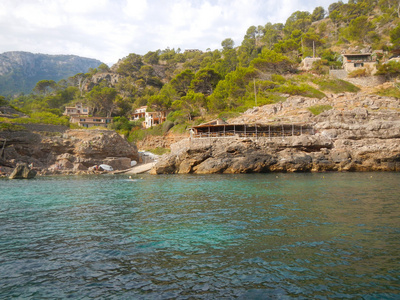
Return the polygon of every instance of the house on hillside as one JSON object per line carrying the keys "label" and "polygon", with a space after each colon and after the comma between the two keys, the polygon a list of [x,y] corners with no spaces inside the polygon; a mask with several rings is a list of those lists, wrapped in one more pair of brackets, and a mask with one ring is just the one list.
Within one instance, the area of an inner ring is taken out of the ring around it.
{"label": "house on hillside", "polygon": [[132,116],[131,117],[131,121],[136,121],[142,118],[145,118],[146,110],[147,110],[147,106],[143,106],[141,107],[140,107],[136,109],[135,110]]}
{"label": "house on hillside", "polygon": [[83,106],[83,104],[82,103],[78,103],[74,106],[69,106],[65,107],[65,111],[64,111],[63,115],[70,116],[77,116],[81,115],[88,116],[89,114],[89,107]]}
{"label": "house on hillside", "polygon": [[74,106],[66,107],[64,113],[62,114],[70,117],[70,123],[74,123],[77,124],[82,127],[86,128],[95,127],[93,126],[107,127],[108,125],[109,124],[113,122],[113,118],[111,117],[103,117],[89,116],[89,107],[83,106],[83,104],[82,103],[78,103]]}
{"label": "house on hillside", "polygon": [[375,74],[377,70],[377,63],[376,58],[374,55],[373,57],[371,53],[358,53],[354,54],[343,54],[343,67],[346,72],[349,73],[358,69],[363,68],[367,69],[371,71],[371,75]]}
{"label": "house on hillside", "polygon": [[108,125],[109,124],[113,122],[113,118],[111,117],[91,117],[82,115],[78,116],[71,116],[70,118],[70,122],[72,123],[76,123],[80,126],[86,128],[88,128],[96,126],[103,127],[107,127]]}
{"label": "house on hillside", "polygon": [[168,112],[167,111],[163,111],[147,112],[147,106],[143,106],[135,110],[135,113],[131,116],[130,120],[132,121],[136,121],[142,118],[144,118],[142,125],[145,128],[150,128],[153,126],[158,125],[166,121],[167,114]]}

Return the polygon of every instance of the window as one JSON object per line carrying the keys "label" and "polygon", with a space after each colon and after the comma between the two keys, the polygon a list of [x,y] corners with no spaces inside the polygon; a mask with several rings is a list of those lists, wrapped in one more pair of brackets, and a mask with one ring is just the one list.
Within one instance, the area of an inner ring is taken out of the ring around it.
{"label": "window", "polygon": [[363,67],[364,65],[364,63],[354,63],[354,67],[356,68],[359,67]]}

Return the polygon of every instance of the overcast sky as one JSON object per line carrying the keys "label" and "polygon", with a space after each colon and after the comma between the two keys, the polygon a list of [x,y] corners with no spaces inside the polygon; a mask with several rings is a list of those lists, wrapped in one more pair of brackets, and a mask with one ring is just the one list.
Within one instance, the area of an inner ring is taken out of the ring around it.
{"label": "overcast sky", "polygon": [[299,10],[312,12],[317,5],[326,8],[336,0],[0,0],[0,53],[8,51],[24,51],[48,54],[72,54],[97,59],[109,64],[114,63],[131,53],[142,54],[159,49],[173,48],[188,49],[212,50],[221,49],[221,42],[227,38],[232,38],[236,46],[240,45],[247,30],[250,26],[264,25],[268,22],[275,23],[284,23],[292,13]]}

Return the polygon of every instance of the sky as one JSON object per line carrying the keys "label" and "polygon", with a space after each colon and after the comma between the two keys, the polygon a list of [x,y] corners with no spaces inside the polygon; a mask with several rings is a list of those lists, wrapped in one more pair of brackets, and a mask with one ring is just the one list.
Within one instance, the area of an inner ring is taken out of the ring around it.
{"label": "sky", "polygon": [[274,23],[285,23],[286,19],[295,11],[308,11],[312,13],[315,7],[322,6],[325,10],[336,0],[0,0],[0,53],[11,51],[23,51],[48,54],[70,54],[97,59],[110,65],[132,53],[143,55],[150,51],[163,50],[169,47],[183,51],[186,49],[213,50],[222,48],[221,42],[227,38],[233,39],[236,47],[240,45],[247,30],[251,26],[264,25],[269,22]]}

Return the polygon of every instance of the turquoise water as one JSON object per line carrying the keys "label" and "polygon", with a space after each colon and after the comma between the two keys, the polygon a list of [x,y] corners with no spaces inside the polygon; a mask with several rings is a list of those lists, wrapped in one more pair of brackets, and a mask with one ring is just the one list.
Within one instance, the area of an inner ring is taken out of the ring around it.
{"label": "turquoise water", "polygon": [[48,177],[25,181],[0,180],[0,298],[47,299],[61,298],[82,299],[341,299],[400,299],[400,173],[327,173],[323,174],[289,174],[136,176],[133,182],[125,176],[71,177]]}

